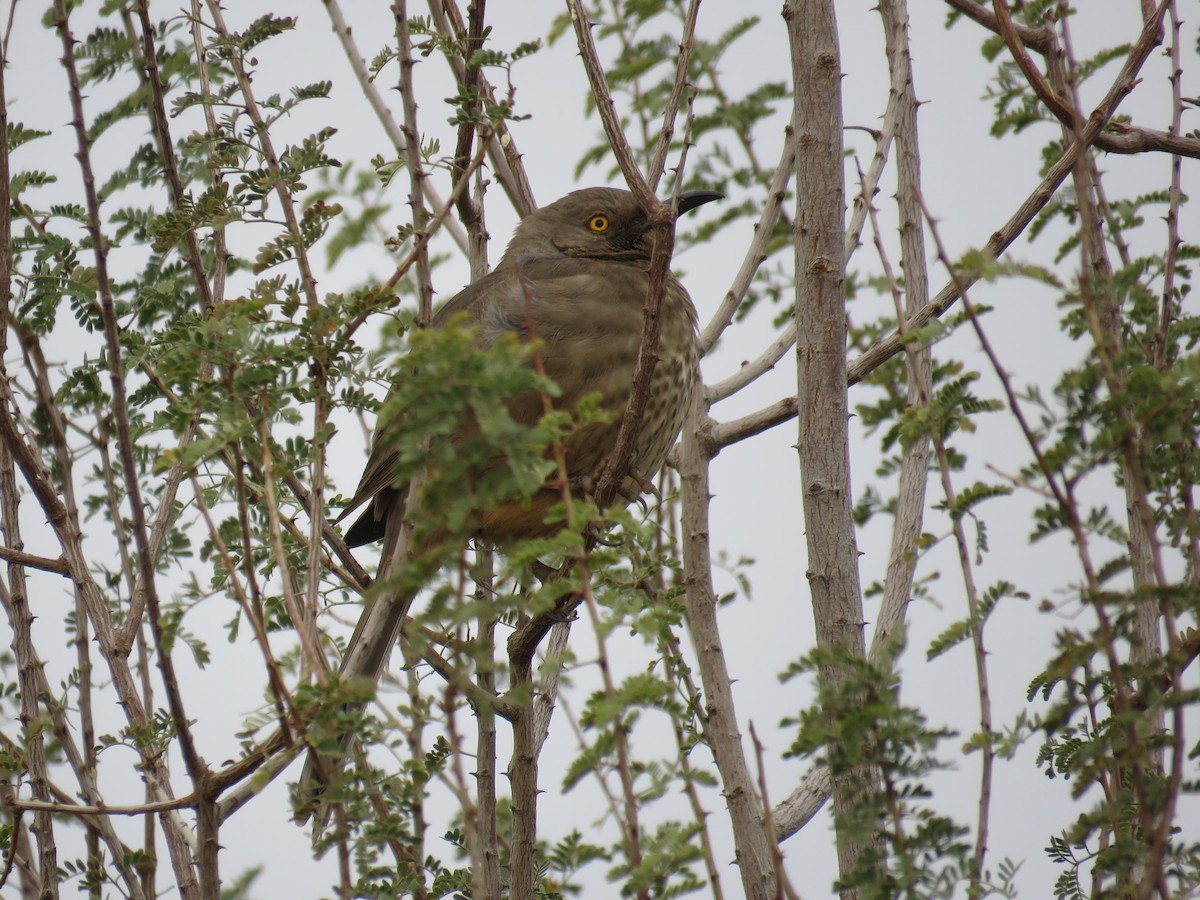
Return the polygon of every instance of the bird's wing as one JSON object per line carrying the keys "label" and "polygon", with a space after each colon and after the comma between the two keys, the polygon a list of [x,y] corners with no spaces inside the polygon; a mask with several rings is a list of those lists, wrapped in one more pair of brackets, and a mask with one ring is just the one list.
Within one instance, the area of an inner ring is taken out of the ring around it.
{"label": "bird's wing", "polygon": [[[604,406],[621,409],[628,395],[642,330],[641,309],[649,282],[644,267],[624,263],[559,257],[497,268],[447,301],[434,316],[433,327],[440,327],[462,312],[479,327],[478,345],[488,348],[510,331],[525,339],[537,338],[541,345],[539,351],[546,374],[558,384],[562,394],[553,402],[557,408],[573,409],[586,394],[599,393]],[[400,455],[389,438],[387,422],[379,423],[373,436],[371,453],[356,491],[339,516],[339,520],[393,485]],[[514,420],[529,425],[540,420],[544,408],[540,395],[532,394],[512,399],[509,412]],[[590,471],[593,460],[573,460],[572,473]],[[376,518],[382,518],[387,511],[376,509]]]}
{"label": "bird's wing", "polygon": [[[389,440],[388,422],[378,421],[372,438],[370,455],[354,494],[345,506],[336,521],[340,521],[393,484],[400,457],[393,440]],[[433,327],[444,325],[455,313],[466,312],[470,318],[477,320],[482,313],[483,307],[482,300],[497,291],[512,290],[504,286],[508,279],[504,272],[493,271],[461,291],[442,306],[433,318]],[[381,409],[385,409],[391,396],[390,390]],[[381,519],[385,511],[377,509],[376,517]]]}
{"label": "bird's wing", "polygon": [[[540,342],[538,351],[545,374],[557,384],[561,393],[551,401],[554,408],[573,411],[585,396],[598,393],[601,408],[620,412],[628,400],[642,332],[642,308],[649,281],[644,267],[617,262],[566,258],[522,265],[519,291],[502,291],[490,297],[479,321],[482,340],[494,340],[506,330]],[[617,423],[593,423],[575,432],[566,442],[568,473],[571,477],[590,474],[611,445],[611,436],[606,435]],[[507,404],[513,420],[528,424],[538,423],[545,409],[542,396],[532,393],[511,399]]]}

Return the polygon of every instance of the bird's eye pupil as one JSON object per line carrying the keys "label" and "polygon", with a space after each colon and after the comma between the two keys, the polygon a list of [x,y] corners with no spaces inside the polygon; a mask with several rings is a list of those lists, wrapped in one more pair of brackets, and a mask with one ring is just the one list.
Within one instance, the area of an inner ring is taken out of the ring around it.
{"label": "bird's eye pupil", "polygon": [[609,221],[604,215],[595,215],[588,222],[589,228],[593,231],[599,233],[606,231],[609,226]]}

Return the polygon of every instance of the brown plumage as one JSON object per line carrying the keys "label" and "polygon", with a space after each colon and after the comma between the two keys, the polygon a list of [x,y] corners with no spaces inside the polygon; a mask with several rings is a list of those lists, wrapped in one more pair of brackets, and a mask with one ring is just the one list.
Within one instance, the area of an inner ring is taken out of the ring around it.
{"label": "brown plumage", "polygon": [[[507,331],[527,338],[527,316],[532,320],[546,373],[562,388],[554,406],[571,411],[588,394],[599,393],[602,407],[619,415],[628,400],[642,332],[642,310],[648,287],[649,224],[631,193],[607,188],[592,188],[576,192],[530,215],[519,227],[497,268],[444,304],[432,320],[434,328],[463,312],[479,327],[479,343],[486,348]],[[660,468],[679,431],[696,377],[696,310],[681,283],[671,277],[662,303],[660,348],[634,468],[648,478]],[[346,532],[347,545],[354,547],[385,537],[387,518],[403,501],[406,489],[391,486],[399,456],[384,434],[375,437],[369,461],[343,517],[366,502],[368,508]],[[547,488],[529,507],[518,504],[481,512],[478,535],[491,543],[546,534],[544,520],[549,507],[561,499],[557,489]],[[565,447],[570,477],[589,476],[612,447],[618,422],[586,428],[573,436]],[[540,394],[516,398],[509,406],[514,421],[535,424],[544,410]],[[712,192],[689,192],[682,201],[684,211],[716,197]],[[609,226],[599,233],[589,227],[601,216]]]}
{"label": "brown plumage", "polygon": [[[433,328],[464,312],[477,328],[477,343],[486,349],[508,331],[528,339],[531,322],[545,372],[562,389],[554,408],[572,411],[583,397],[598,393],[602,407],[615,414],[611,423],[589,425],[573,433],[564,444],[568,474],[573,481],[589,477],[610,451],[630,394],[643,326],[643,307],[649,287],[650,223],[631,193],[606,187],[579,190],[529,215],[520,224],[496,269],[452,297],[434,316]],[[681,283],[671,275],[661,304],[659,356],[631,467],[645,480],[656,475],[676,438],[699,377],[695,307]],[[406,558],[403,523],[408,485],[393,485],[398,458],[385,427],[373,436],[371,453],[359,485],[341,516],[366,507],[344,536],[351,547],[384,538],[379,576]],[[378,595],[364,611],[342,661],[342,676],[379,679],[413,597],[410,592]],[[562,499],[559,489],[547,485],[530,500],[477,511],[477,536],[492,544],[548,534],[556,527],[544,524],[548,510]],[[533,425],[544,412],[542,395],[533,392],[508,403],[513,420]],[[683,193],[677,210],[681,214],[722,196],[709,190]],[[630,479],[632,493],[640,488]]]}

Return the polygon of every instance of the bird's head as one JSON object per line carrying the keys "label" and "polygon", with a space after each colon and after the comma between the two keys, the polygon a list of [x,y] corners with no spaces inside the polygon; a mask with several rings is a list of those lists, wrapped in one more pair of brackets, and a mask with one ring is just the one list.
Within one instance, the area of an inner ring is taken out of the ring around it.
{"label": "bird's head", "polygon": [[[534,259],[561,256],[599,259],[648,260],[651,252],[650,221],[631,192],[601,186],[573,192],[527,216],[518,227],[504,258],[514,263]],[[681,193],[676,214],[681,215],[703,204],[724,197],[716,191],[696,190]]]}

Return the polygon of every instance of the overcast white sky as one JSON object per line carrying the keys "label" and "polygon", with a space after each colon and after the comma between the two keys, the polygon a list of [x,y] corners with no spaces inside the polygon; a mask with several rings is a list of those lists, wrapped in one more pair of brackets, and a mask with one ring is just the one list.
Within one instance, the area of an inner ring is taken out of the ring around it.
{"label": "overcast white sky", "polygon": [[[781,686],[777,675],[814,643],[804,564],[794,424],[722,452],[714,465],[713,544],[732,558],[751,556],[753,593],[723,608],[721,619],[742,718],[776,750],[767,771],[773,801],[791,792],[806,765],[777,758],[791,734],[778,723],[808,703],[807,686],[797,680]],[[945,5],[914,2],[911,40],[916,64],[926,199],[953,254],[984,243],[1036,183],[1040,145],[1052,135],[1048,127],[999,141],[990,137],[991,103],[981,99],[992,67],[978,54],[983,32],[968,22],[944,31]],[[1060,542],[1026,546],[1028,499],[1016,498],[985,509],[993,549],[977,573],[981,585],[1008,577],[1033,594],[1033,601],[1001,610],[988,632],[996,723],[1007,723],[1025,705],[1024,692],[1064,620],[1035,612],[1040,598],[1060,599],[1075,571]],[[260,95],[317,79],[333,78],[333,100],[307,106],[281,129],[294,138],[330,122],[340,130],[329,152],[364,167],[375,153],[391,153],[341,58],[321,2],[297,0],[286,11],[299,18],[299,29],[262,47],[257,78]],[[577,187],[573,174],[580,152],[597,140],[598,124],[583,117],[586,82],[569,36],[516,67],[518,112],[532,117],[512,126],[541,203]],[[921,570],[942,575],[932,589],[940,605],[914,604],[909,652],[903,664],[906,697],[934,721],[968,734],[977,720],[972,660],[966,647],[928,664],[923,649],[950,621],[964,615],[960,578],[951,553],[939,551]],[[41,9],[25,3],[17,9],[7,78],[11,120],[54,131],[53,140],[37,144],[38,166],[59,173],[58,199],[79,196],[57,38],[38,25]],[[1049,782],[1030,765],[1037,746],[1031,742],[1018,760],[997,769],[990,866],[1006,855],[1024,863],[1018,883],[1024,897],[1047,896],[1055,874],[1041,851],[1049,836],[1069,823],[1068,784]],[[291,824],[281,783],[223,828],[225,879],[256,863],[265,867],[254,897],[313,896],[333,878],[331,861],[311,862],[305,833]],[[1080,352],[1059,336],[1053,295],[1030,282],[1010,281],[977,289],[973,299],[996,307],[988,325],[1005,364],[1019,383],[1052,384],[1054,372]],[[190,675],[212,705],[195,711],[205,755],[213,763],[235,755],[245,679],[258,676],[259,656],[244,638],[231,647],[211,621],[214,664]],[[887,98],[881,31],[872,0],[839,3],[847,125],[877,127]],[[777,3],[705,4],[698,32],[711,38],[736,18],[756,11],[765,21],[723,63],[729,89],[789,78],[787,43]],[[702,252],[693,250],[675,259],[704,319],[714,310],[740,262],[750,229],[748,222]],[[837,870],[829,822],[824,815],[784,845],[787,869],[802,896],[824,897]],[[560,798],[554,760],[570,758],[574,742],[559,720],[546,755],[542,820],[547,836],[594,824],[580,819],[592,787]],[[1138,3],[1083,4],[1075,34],[1078,55],[1136,36]],[[767,343],[774,310],[763,310],[731,331],[703,367],[707,382],[721,379]],[[1006,472],[1017,471],[1027,455],[1008,416],[996,415],[974,435],[957,438],[959,447]],[[496,42],[501,48],[543,36],[558,3],[492,4]],[[1141,124],[1164,129],[1170,120],[1164,61],[1156,55],[1145,70],[1146,81],[1121,109]],[[1103,159],[1111,195],[1120,196],[1166,183],[1166,157]],[[790,354],[769,376],[713,411],[719,419],[731,419],[794,391],[795,371]],[[938,804],[965,823],[973,823],[978,761],[971,756],[937,779]],[[336,291],[391,272],[387,256],[370,246],[321,276],[321,289]],[[345,3],[362,51],[369,59],[387,42],[391,24],[386,4]],[[333,445],[339,488],[350,488],[362,465],[362,435],[347,427]],[[881,577],[890,537],[880,523],[859,536],[864,584]],[[101,167],[112,169],[145,137],[139,127],[113,130],[96,148]],[[446,79],[422,96],[424,125],[453,146],[441,98],[451,94]],[[855,493],[872,481],[878,441],[854,434]],[[467,278],[465,262],[451,259],[435,276],[439,298],[452,296]],[[516,220],[501,202],[488,209],[495,260]],[[241,26],[274,6],[257,0],[227,4],[230,27]],[[57,627],[68,599],[47,593],[41,627]],[[937,353],[976,356],[972,338],[962,332]],[[773,165],[782,137],[764,130],[756,152]],[[708,799],[725,859],[732,859],[716,795]],[[850,131],[846,140],[866,165],[872,148],[862,131]],[[1032,249],[1020,241],[1016,255],[1048,263],[1052,247]],[[631,641],[626,664],[631,671],[644,667],[644,650]],[[581,623],[572,640],[585,657],[594,645]],[[884,223],[892,222],[890,182],[878,197]],[[1185,206],[1181,232],[1195,239],[1196,213]],[[736,872],[729,867],[723,883],[729,897],[741,895]],[[854,265],[877,270],[869,246],[860,249]],[[420,64],[418,81],[443,66],[433,58]],[[391,188],[401,217],[406,178]],[[133,788],[127,796],[110,789],[108,802],[137,802]],[[980,394],[997,396],[995,380],[985,374]],[[106,92],[97,88],[87,110],[95,115]],[[1183,42],[1194,71],[1194,28]],[[925,528],[941,534],[946,523],[934,514]],[[581,184],[602,183],[605,170],[592,170]],[[1110,66],[1095,82],[1106,88],[1116,68]],[[596,879],[588,897],[608,896]],[[172,4],[154,4],[156,17],[173,10]],[[953,758],[959,742],[948,741],[942,752]],[[1185,161],[1185,193],[1195,167]],[[187,625],[198,632],[206,624],[191,617]],[[1183,93],[1200,94],[1193,80]],[[1085,103],[1099,95],[1088,85]]]}

